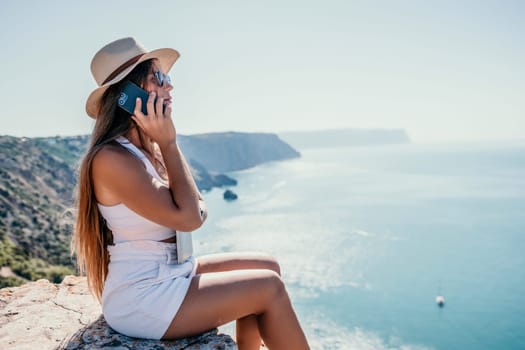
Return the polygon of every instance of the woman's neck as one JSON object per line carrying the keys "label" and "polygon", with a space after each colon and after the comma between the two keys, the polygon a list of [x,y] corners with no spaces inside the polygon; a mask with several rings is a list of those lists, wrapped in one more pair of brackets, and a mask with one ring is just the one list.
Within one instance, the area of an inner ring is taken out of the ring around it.
{"label": "woman's neck", "polygon": [[132,129],[126,133],[125,137],[133,144],[140,149],[147,152],[149,155],[153,155],[153,145],[151,139],[137,128]]}
{"label": "woman's neck", "polygon": [[162,155],[158,149],[154,147],[154,143],[148,136],[143,133],[137,128],[133,128],[128,132],[126,133],[125,137],[133,144],[137,147],[142,150],[149,159],[155,168],[158,174],[163,178],[167,180],[168,175],[165,166]]}

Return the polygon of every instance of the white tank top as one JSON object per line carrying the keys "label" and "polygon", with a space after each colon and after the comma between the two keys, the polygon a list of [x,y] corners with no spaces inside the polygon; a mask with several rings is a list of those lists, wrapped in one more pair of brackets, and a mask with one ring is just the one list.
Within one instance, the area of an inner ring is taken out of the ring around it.
{"label": "white tank top", "polygon": [[[175,236],[175,231],[167,227],[160,225],[141,216],[122,203],[111,206],[105,206],[99,203],[98,206],[100,212],[106,221],[107,226],[113,232],[113,240],[115,244],[129,241],[146,240],[160,241]],[[154,180],[159,182],[163,186],[168,187],[168,183],[158,174],[153,165],[140,149],[139,149],[124,137],[120,137],[115,140],[136,156],[144,163],[149,174],[153,176]]]}

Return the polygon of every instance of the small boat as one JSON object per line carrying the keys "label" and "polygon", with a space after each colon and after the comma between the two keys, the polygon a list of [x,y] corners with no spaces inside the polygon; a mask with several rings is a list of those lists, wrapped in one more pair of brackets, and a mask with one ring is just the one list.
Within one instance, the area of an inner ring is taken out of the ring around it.
{"label": "small boat", "polygon": [[436,303],[439,307],[443,307],[445,303],[445,298],[442,296],[440,295],[436,297]]}

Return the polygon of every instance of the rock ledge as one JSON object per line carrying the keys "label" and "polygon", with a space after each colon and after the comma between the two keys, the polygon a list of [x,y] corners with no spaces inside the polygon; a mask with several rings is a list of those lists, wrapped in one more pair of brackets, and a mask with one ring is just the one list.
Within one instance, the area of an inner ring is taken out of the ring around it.
{"label": "rock ledge", "polygon": [[160,341],[132,338],[120,334],[112,330],[106,323],[101,313],[101,307],[94,297],[89,293],[85,277],[67,276],[61,284],[53,284],[46,280],[40,280],[28,283],[19,287],[0,289],[0,349],[7,349],[13,348],[20,349],[97,349],[101,348],[118,349],[141,349],[200,350],[237,349],[236,345],[230,336],[218,333],[216,329],[195,337],[187,338],[175,341]]}

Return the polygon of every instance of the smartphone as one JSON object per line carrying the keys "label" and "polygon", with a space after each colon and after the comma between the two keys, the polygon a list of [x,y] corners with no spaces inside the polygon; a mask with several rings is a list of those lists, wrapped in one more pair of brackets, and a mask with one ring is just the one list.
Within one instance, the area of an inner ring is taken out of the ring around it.
{"label": "smartphone", "polygon": [[147,110],[146,105],[149,97],[149,93],[132,82],[128,81],[123,88],[123,89],[118,100],[118,106],[126,111],[131,114],[134,114],[134,111],[137,97],[141,98],[142,102],[142,113],[147,114]]}

